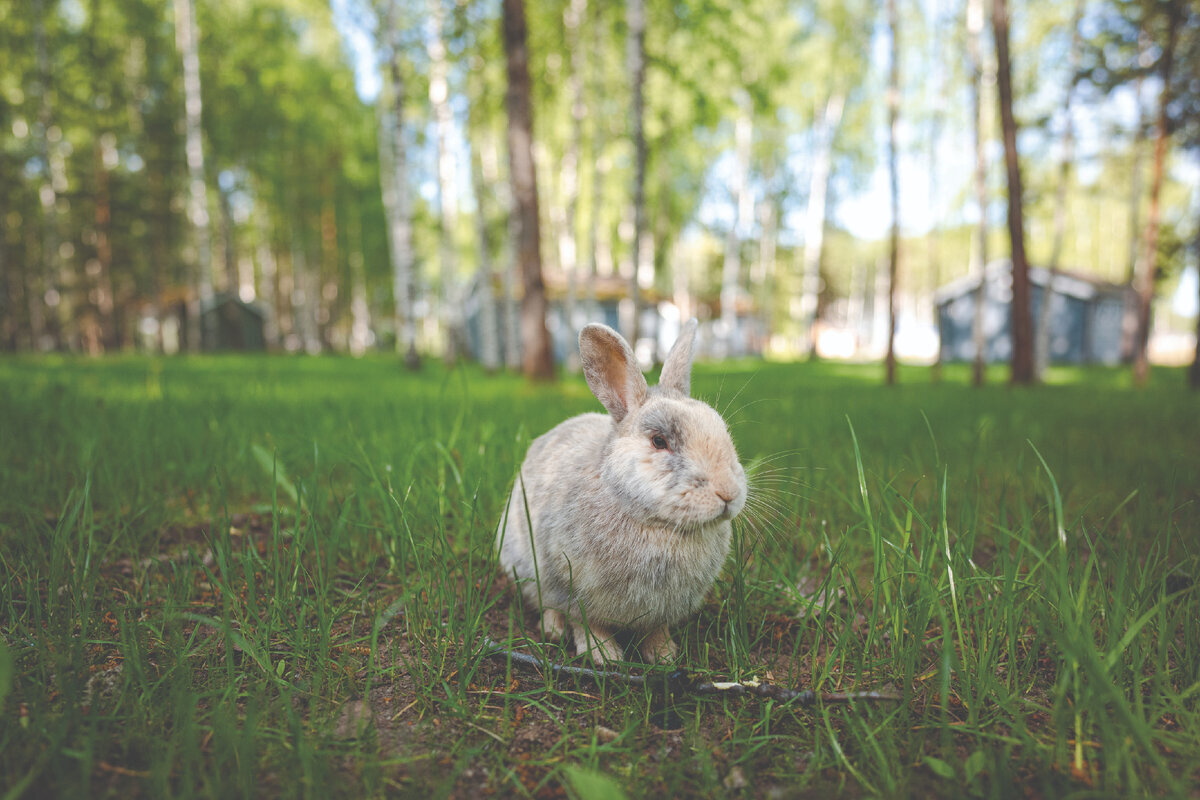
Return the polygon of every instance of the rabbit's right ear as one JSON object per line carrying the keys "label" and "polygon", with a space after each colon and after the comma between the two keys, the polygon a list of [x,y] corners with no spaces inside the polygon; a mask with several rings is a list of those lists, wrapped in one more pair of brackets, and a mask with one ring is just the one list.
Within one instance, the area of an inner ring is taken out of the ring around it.
{"label": "rabbit's right ear", "polygon": [[584,375],[591,390],[618,424],[631,411],[643,404],[648,392],[648,384],[639,369],[633,352],[625,340],[614,330],[602,324],[593,323],[585,326],[580,333],[579,348]]}

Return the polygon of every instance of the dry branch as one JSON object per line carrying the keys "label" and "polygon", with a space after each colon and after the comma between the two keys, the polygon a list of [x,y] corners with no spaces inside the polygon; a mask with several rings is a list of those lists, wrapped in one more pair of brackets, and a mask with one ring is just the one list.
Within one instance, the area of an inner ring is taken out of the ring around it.
{"label": "dry branch", "polygon": [[550,672],[556,676],[565,675],[587,678],[595,681],[614,680],[633,685],[654,685],[661,679],[661,686],[668,695],[714,695],[723,694],[767,698],[803,706],[819,703],[848,703],[857,701],[876,702],[899,702],[902,698],[896,693],[883,691],[839,692],[818,692],[795,689],[757,680],[720,682],[696,681],[686,669],[678,669],[666,674],[638,674],[617,670],[607,670],[561,664],[548,659],[510,649],[485,636],[483,641],[488,657],[504,657],[519,665]]}

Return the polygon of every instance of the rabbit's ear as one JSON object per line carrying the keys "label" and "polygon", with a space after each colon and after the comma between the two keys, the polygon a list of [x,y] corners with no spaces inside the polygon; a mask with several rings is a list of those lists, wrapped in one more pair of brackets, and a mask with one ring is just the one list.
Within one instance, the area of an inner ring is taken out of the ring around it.
{"label": "rabbit's ear", "polygon": [[694,350],[695,337],[698,325],[694,317],[684,325],[678,338],[666,357],[659,381],[660,387],[676,391],[687,397],[690,393],[690,379]]}
{"label": "rabbit's ear", "polygon": [[628,344],[617,332],[602,324],[592,323],[582,329],[579,339],[579,347],[583,371],[590,389],[618,423],[631,411],[640,406],[646,399],[648,386],[638,367],[635,356]]}

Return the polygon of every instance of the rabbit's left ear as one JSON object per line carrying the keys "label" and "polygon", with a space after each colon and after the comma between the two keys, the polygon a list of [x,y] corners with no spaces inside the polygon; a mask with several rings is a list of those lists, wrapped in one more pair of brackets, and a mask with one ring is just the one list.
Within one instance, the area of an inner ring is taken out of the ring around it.
{"label": "rabbit's left ear", "polygon": [[633,352],[623,337],[614,330],[602,324],[594,323],[585,326],[580,333],[579,346],[583,371],[589,387],[618,424],[628,415],[646,401],[648,386],[639,368]]}
{"label": "rabbit's left ear", "polygon": [[660,387],[676,391],[685,396],[690,395],[690,377],[694,353],[694,344],[698,323],[694,317],[684,325],[678,338],[665,359],[659,382]]}

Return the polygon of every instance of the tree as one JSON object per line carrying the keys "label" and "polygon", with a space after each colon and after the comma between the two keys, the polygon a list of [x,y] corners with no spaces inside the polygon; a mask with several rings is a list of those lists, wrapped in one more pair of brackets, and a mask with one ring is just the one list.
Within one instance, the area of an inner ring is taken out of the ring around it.
{"label": "tree", "polygon": [[997,61],[997,83],[1008,190],[1008,225],[1011,250],[1012,278],[1011,321],[1012,352],[1010,381],[1015,385],[1024,385],[1033,382],[1033,355],[1031,303],[1031,294],[1024,238],[1021,173],[1017,148],[1017,126],[1013,110],[1012,70],[1009,49],[1009,14],[1006,0],[993,0],[992,19]]}
{"label": "tree", "polygon": [[640,309],[640,284],[646,280],[646,273],[652,269],[652,258],[647,258],[645,179],[646,172],[647,150],[644,125],[645,109],[645,46],[646,24],[644,0],[627,0],[626,8],[628,29],[627,40],[627,61],[631,90],[631,138],[633,143],[635,161],[632,191],[634,223],[632,269],[630,277],[630,295],[632,314],[626,334],[629,342],[636,348],[639,335]]}
{"label": "tree", "polygon": [[[793,113],[801,130],[807,130],[809,145],[807,192],[796,192],[801,198],[806,195],[802,226],[803,241],[798,284],[801,346],[810,356],[816,353],[817,320],[820,310],[821,273],[827,241],[826,228],[831,206],[830,181],[836,176],[852,183],[858,175],[865,174],[875,135],[870,101],[861,90],[867,79],[866,61],[852,56],[861,41],[872,35],[874,5],[860,2],[828,2],[821,0],[813,6],[814,20],[804,26],[800,47],[787,46],[785,59],[795,50],[795,58],[806,65],[806,70],[787,70],[781,113]],[[783,28],[775,18],[768,18],[769,31]]]}
{"label": "tree", "polygon": [[453,118],[451,111],[442,0],[429,0],[429,33],[427,45],[430,65],[429,97],[434,111],[439,211],[438,220],[441,297],[440,302],[444,341],[443,363],[451,364],[456,360],[460,327],[456,290],[457,256],[454,238],[457,221],[456,156],[449,142]]}
{"label": "tree", "polygon": [[888,0],[886,7],[890,34],[891,52],[887,96],[888,118],[888,163],[891,207],[891,224],[889,238],[889,263],[887,348],[885,360],[886,370],[886,383],[890,386],[896,382],[895,333],[896,329],[895,299],[899,257],[899,187],[897,153],[897,130],[899,122],[900,90],[899,61],[900,55],[897,0]]}
{"label": "tree", "polygon": [[988,206],[986,144],[984,133],[984,112],[983,95],[986,79],[982,50],[984,19],[983,0],[967,0],[967,46],[971,72],[972,128],[975,159],[973,181],[978,218],[975,229],[974,244],[971,249],[971,272],[978,278],[978,286],[975,293],[972,326],[973,351],[972,382],[975,387],[983,386],[985,378],[985,343],[983,325],[983,312],[986,295],[986,275],[988,232]]}
{"label": "tree", "polygon": [[1074,127],[1072,115],[1072,107],[1080,63],[1082,39],[1079,29],[1085,4],[1083,0],[1075,0],[1071,29],[1071,42],[1068,65],[1068,83],[1062,107],[1063,129],[1060,145],[1058,168],[1058,179],[1055,195],[1053,227],[1053,243],[1047,269],[1048,274],[1043,291],[1035,333],[1034,362],[1034,378],[1040,381],[1050,360],[1051,328],[1054,291],[1066,230],[1067,193],[1074,153]]}
{"label": "tree", "polygon": [[720,299],[722,325],[724,329],[726,355],[742,355],[740,338],[738,334],[737,305],[740,292],[742,235],[752,212],[752,199],[749,182],[750,159],[753,130],[751,100],[746,90],[739,87],[735,91],[735,102],[738,112],[735,121],[735,154],[734,171],[730,186],[735,212],[726,238]]}
{"label": "tree", "polygon": [[188,348],[198,351],[201,347],[200,311],[202,306],[214,295],[211,262],[211,239],[202,132],[202,107],[199,50],[199,33],[197,29],[194,0],[175,0],[176,40],[183,61],[185,106],[186,160],[189,176],[188,217],[192,226],[195,246],[193,283],[195,295],[195,304],[189,314]]}
{"label": "tree", "polygon": [[502,0],[502,29],[507,68],[508,139],[511,183],[514,203],[513,216],[515,224],[514,248],[515,258],[521,269],[524,293],[521,305],[522,372],[530,379],[549,380],[554,377],[553,355],[546,320],[547,303],[541,262],[536,173],[533,157],[533,109],[528,64],[529,58],[527,27],[523,0]]}
{"label": "tree", "polygon": [[1161,193],[1164,179],[1171,124],[1169,107],[1172,96],[1176,51],[1181,23],[1184,17],[1187,0],[1168,0],[1154,7],[1163,14],[1164,40],[1156,68],[1161,82],[1158,111],[1155,126],[1155,144],[1151,171],[1150,198],[1145,230],[1142,241],[1142,254],[1136,276],[1138,299],[1137,331],[1134,344],[1133,376],[1137,386],[1144,386],[1149,376],[1148,347],[1152,307],[1158,270],[1158,244],[1161,208]]}
{"label": "tree", "polygon": [[397,352],[403,352],[406,367],[413,371],[420,367],[420,357],[417,351],[414,304],[415,296],[410,189],[408,184],[404,124],[405,83],[401,65],[402,45],[398,15],[398,0],[391,0],[386,15],[381,15],[380,37],[381,51],[386,53],[391,107],[389,114],[381,97],[379,104],[379,125],[380,173],[384,207],[388,218],[388,229],[393,275],[394,314]]}
{"label": "tree", "polygon": [[577,346],[576,306],[579,256],[578,213],[580,194],[580,167],[584,122],[587,111],[584,89],[584,76],[589,48],[585,46],[580,33],[587,11],[587,0],[571,0],[563,15],[564,30],[569,50],[569,71],[567,80],[571,123],[569,140],[561,162],[560,182],[562,199],[557,234],[560,265],[566,276],[567,288],[564,306],[564,314],[569,337],[568,348],[573,355]]}

